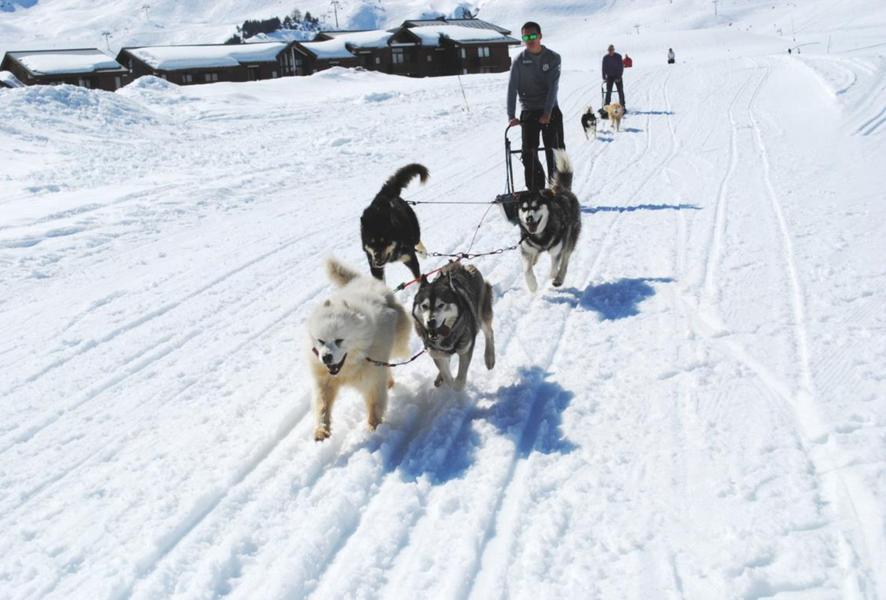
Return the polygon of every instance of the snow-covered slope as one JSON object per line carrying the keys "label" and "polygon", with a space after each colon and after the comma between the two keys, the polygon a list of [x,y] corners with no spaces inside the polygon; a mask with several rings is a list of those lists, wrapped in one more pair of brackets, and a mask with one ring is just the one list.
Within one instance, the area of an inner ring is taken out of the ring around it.
{"label": "snow-covered slope", "polygon": [[[385,424],[366,432],[362,400],[348,392],[335,406],[331,439],[313,443],[309,375],[303,360],[304,317],[330,291],[321,264],[330,253],[362,269],[358,215],[394,169],[414,160],[429,166],[431,180],[404,193],[411,200],[484,202],[503,191],[504,74],[418,80],[336,69],[305,78],[181,88],[147,77],[114,94],[65,86],[0,91],[0,598],[694,598],[886,598],[886,382],[885,251],[886,66],[882,2],[778,4],[720,2],[720,12],[736,11],[731,26],[701,2],[655,7],[637,2],[483,3],[480,15],[509,27],[536,17],[550,46],[565,55],[560,95],[584,227],[564,288],[526,292],[518,255],[512,251],[474,261],[495,288],[496,368],[490,373],[475,359],[465,393],[433,388],[434,365],[425,357],[398,369]],[[493,250],[517,242],[517,233],[497,211],[481,205],[417,205],[425,246],[437,252]],[[587,103],[599,104],[599,55],[610,40],[636,58],[626,77],[629,108],[622,132],[586,141],[578,120]],[[47,33],[103,28],[84,10],[48,23]],[[0,28],[50,14],[45,0],[30,9],[0,14]],[[251,6],[218,3],[218,10],[247,17]],[[385,6],[397,20],[421,5]],[[388,268],[391,284],[407,279],[406,268]],[[209,11],[182,20],[216,23]],[[678,65],[663,61],[669,45],[677,51]],[[412,287],[397,296],[411,307]]]}

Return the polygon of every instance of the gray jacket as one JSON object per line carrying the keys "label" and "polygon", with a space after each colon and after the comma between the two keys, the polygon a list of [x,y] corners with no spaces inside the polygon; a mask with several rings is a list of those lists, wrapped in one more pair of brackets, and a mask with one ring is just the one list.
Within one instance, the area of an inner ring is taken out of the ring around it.
{"label": "gray jacket", "polygon": [[561,65],[560,55],[543,46],[541,53],[534,55],[525,50],[513,59],[510,74],[507,96],[507,109],[509,118],[514,118],[516,113],[516,100],[519,94],[520,103],[523,110],[541,110],[546,114],[550,114],[557,105],[557,97]]}

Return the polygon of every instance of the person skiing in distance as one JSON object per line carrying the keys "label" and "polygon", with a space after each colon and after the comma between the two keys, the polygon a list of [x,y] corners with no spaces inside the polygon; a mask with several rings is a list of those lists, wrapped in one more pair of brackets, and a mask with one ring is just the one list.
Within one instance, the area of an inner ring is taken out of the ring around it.
{"label": "person skiing in distance", "polygon": [[675,54],[673,49],[669,48],[668,52],[667,59],[668,64],[674,64],[675,62]]}

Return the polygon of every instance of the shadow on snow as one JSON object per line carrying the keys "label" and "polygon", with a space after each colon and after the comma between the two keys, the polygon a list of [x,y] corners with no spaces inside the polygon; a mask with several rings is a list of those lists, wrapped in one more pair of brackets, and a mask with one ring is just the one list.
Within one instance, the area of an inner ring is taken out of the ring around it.
{"label": "shadow on snow", "polygon": [[565,304],[597,312],[603,320],[616,320],[639,314],[638,304],[655,294],[655,290],[649,283],[666,283],[674,281],[670,278],[631,278],[589,286],[582,291],[575,288],[564,288],[556,295],[547,297],[548,302]]}
{"label": "shadow on snow", "polygon": [[688,209],[695,210],[701,210],[700,206],[689,204],[681,204],[677,205],[667,204],[640,204],[642,205],[624,206],[599,206],[581,207],[581,212],[592,214],[599,212],[617,212],[621,213],[628,212],[633,212],[639,210],[684,210]]}
{"label": "shadow on snow", "polygon": [[[571,452],[576,446],[564,438],[561,430],[562,414],[572,399],[573,393],[546,379],[550,375],[538,366],[519,369],[519,381],[490,393],[480,394],[476,405],[466,406],[453,402],[453,409],[437,416],[431,432],[422,439],[414,440],[413,446],[401,462],[387,465],[390,469],[398,469],[404,480],[412,481],[424,475],[435,485],[463,476],[472,467],[477,449],[485,443],[480,437],[485,423],[492,426],[498,434],[510,439],[516,447],[516,459],[525,459],[535,452],[546,454]],[[442,419],[453,419],[456,428],[436,427]],[[439,398],[445,402],[449,399]]]}

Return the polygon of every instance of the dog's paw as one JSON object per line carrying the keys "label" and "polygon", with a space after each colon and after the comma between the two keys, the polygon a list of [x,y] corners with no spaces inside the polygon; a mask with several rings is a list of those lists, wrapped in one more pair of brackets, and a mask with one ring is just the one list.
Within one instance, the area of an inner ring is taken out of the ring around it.
{"label": "dog's paw", "polygon": [[382,421],[380,418],[370,417],[367,421],[367,426],[370,431],[375,431]]}
{"label": "dog's paw", "polygon": [[325,426],[319,426],[315,429],[314,436],[314,440],[317,442],[323,441],[330,437],[331,433],[329,428]]}
{"label": "dog's paw", "polygon": [[559,278],[555,278],[552,282],[552,284],[554,287],[558,287],[562,286],[563,282],[563,280]]}
{"label": "dog's paw", "polygon": [[464,380],[454,379],[451,385],[451,386],[454,390],[458,391],[462,391],[465,389],[466,385],[466,381]]}
{"label": "dog's paw", "polygon": [[527,287],[530,292],[536,292],[538,285],[535,276],[531,273],[527,273],[525,278]]}
{"label": "dog's paw", "polygon": [[395,382],[392,376],[391,378],[388,379],[387,384],[387,388],[390,389],[394,387],[395,383]]}
{"label": "dog's paw", "polygon": [[485,365],[488,370],[492,370],[495,365],[495,357],[494,352],[487,352],[484,356]]}
{"label": "dog's paw", "polygon": [[439,388],[442,384],[444,380],[443,374],[439,374],[435,380],[434,382],[434,386]]}

